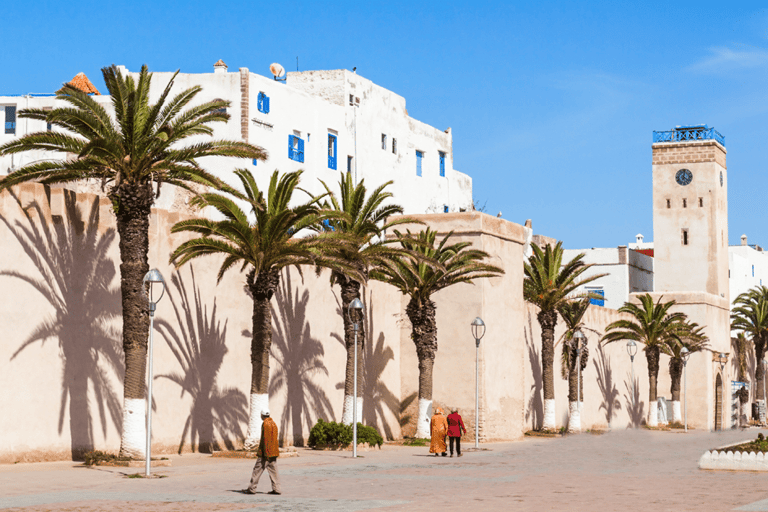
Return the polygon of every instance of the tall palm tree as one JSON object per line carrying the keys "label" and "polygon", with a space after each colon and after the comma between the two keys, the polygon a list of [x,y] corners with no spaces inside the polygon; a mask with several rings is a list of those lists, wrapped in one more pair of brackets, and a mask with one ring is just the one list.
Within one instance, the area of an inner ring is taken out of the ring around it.
{"label": "tall palm tree", "polygon": [[412,325],[412,338],[415,344],[419,363],[419,415],[417,425],[417,437],[429,437],[429,413],[432,403],[433,366],[437,349],[436,304],[430,299],[433,294],[447,287],[460,283],[471,283],[476,279],[499,276],[505,271],[484,261],[490,256],[483,251],[471,248],[471,241],[448,244],[453,232],[448,233],[442,240],[436,242],[437,232],[428,228],[415,234],[408,231],[405,235],[395,229],[396,237],[403,249],[420,257],[416,258],[406,255],[396,257],[388,263],[370,272],[371,277],[394,286],[410,298],[405,311]]}
{"label": "tall palm tree", "polygon": [[684,369],[682,350],[684,346],[688,350],[690,354],[704,350],[707,346],[709,341],[704,332],[704,328],[693,322],[683,322],[676,335],[668,339],[666,353],[670,356],[669,367],[671,382],[672,422],[681,422],[682,418],[680,404],[680,398],[681,382]]}
{"label": "tall palm tree", "polygon": [[172,233],[191,232],[202,236],[183,243],[171,254],[171,261],[178,267],[195,258],[215,254],[225,256],[218,273],[219,282],[227,270],[241,264],[241,270],[247,270],[246,285],[253,302],[251,354],[252,367],[249,426],[245,444],[247,449],[253,449],[258,443],[261,429],[260,410],[269,406],[270,349],[272,344],[272,319],[270,302],[279,284],[281,268],[293,266],[336,263],[352,275],[356,272],[331,252],[340,248],[342,237],[335,234],[323,233],[300,237],[296,235],[322,220],[317,203],[319,197],[313,197],[306,203],[291,207],[291,201],[300,181],[301,171],[288,173],[280,177],[277,170],[272,174],[266,198],[249,171],[237,168],[234,172],[241,182],[244,193],[233,191],[229,194],[250,206],[250,218],[231,197],[215,193],[205,193],[195,197],[192,202],[198,207],[214,207],[225,220],[194,219],[178,222],[171,229]]}
{"label": "tall palm tree", "polygon": [[755,368],[754,391],[753,396],[755,400],[763,400],[764,374],[762,370],[762,361],[768,348],[768,286],[758,286],[739,295],[734,301],[731,313],[731,329],[745,333],[753,342],[755,354]]}
{"label": "tall palm tree", "polygon": [[[561,305],[569,301],[573,292],[578,288],[605,275],[601,274],[586,277],[582,275],[593,265],[582,262],[585,254],[581,253],[565,264],[562,263],[563,251],[561,241],[554,246],[548,245],[544,249],[532,244],[533,253],[524,265],[523,295],[526,301],[537,306],[539,310],[537,318],[541,328],[544,407],[544,417],[542,429],[555,431],[554,356],[554,341],[558,312]],[[584,296],[590,298],[604,298],[589,293]]]}
{"label": "tall palm tree", "polygon": [[681,328],[681,324],[686,320],[686,314],[679,312],[669,313],[675,301],[662,302],[662,296],[655,304],[650,294],[639,295],[641,306],[627,302],[618,311],[631,315],[634,319],[628,320],[620,320],[613,322],[606,327],[606,333],[602,338],[602,343],[609,343],[624,340],[632,340],[643,344],[648,366],[649,382],[649,409],[648,426],[658,426],[657,384],[660,360],[660,354],[667,351],[669,342]]}
{"label": "tall palm tree", "polygon": [[558,311],[566,326],[566,330],[559,340],[563,343],[562,351],[562,376],[567,379],[569,384],[569,416],[568,428],[570,432],[580,432],[581,426],[579,403],[583,403],[583,380],[579,383],[578,373],[579,369],[583,372],[587,367],[589,356],[589,350],[587,344],[583,347],[579,357],[576,347],[572,346],[572,341],[576,332],[587,330],[597,334],[597,331],[586,326],[583,320],[584,315],[590,305],[590,298],[582,297],[567,301],[561,304]]}
{"label": "tall palm tree", "polygon": [[[338,196],[321,180],[328,196],[322,205],[324,209],[336,211],[340,214],[336,219],[327,221],[323,226],[324,229],[349,235],[353,241],[343,248],[339,256],[348,262],[361,274],[367,277],[370,270],[390,260],[403,252],[386,244],[382,236],[385,230],[400,224],[411,223],[420,223],[404,217],[389,221],[390,216],[403,213],[402,207],[395,204],[384,204],[393,194],[384,190],[394,182],[388,181],[377,188],[368,195],[363,179],[356,185],[350,173],[342,173],[339,183],[339,192]],[[354,357],[355,333],[353,323],[347,313],[352,300],[361,298],[360,288],[362,283],[339,270],[332,270],[331,275],[331,285],[338,284],[341,290],[341,301],[344,330],[344,342],[347,352],[342,423],[352,424],[354,385]],[[365,323],[361,322],[357,337],[358,353],[362,355],[365,336]],[[363,359],[358,357],[358,375],[363,375]],[[362,396],[358,393],[357,411],[362,411]]]}
{"label": "tall palm tree", "polygon": [[[98,179],[112,203],[119,237],[123,329],[122,340],[125,357],[124,398],[121,455],[143,458],[145,442],[145,372],[149,316],[142,280],[148,270],[149,220],[150,210],[163,182],[190,190],[193,184],[220,187],[224,185],[197,164],[200,157],[211,156],[263,159],[266,155],[263,150],[244,142],[220,140],[200,140],[200,136],[212,136],[211,123],[228,121],[229,117],[222,109],[230,103],[218,100],[187,108],[201,90],[199,86],[187,89],[169,99],[175,76],[169,82],[157,102],[152,105],[149,98],[151,75],[144,65],[137,79],[125,77],[115,65],[101,69],[111,98],[115,119],[92,97],[67,83],[55,95],[69,106],[50,110],[32,109],[19,111],[19,117],[45,121],[62,129],[29,134],[0,147],[0,155],[37,150],[51,151],[53,159],[31,163],[0,180],[0,191],[24,182],[37,181],[46,184],[70,182],[85,179]],[[194,143],[187,142],[190,137],[196,137]]]}
{"label": "tall palm tree", "polygon": [[[754,348],[751,340],[742,331],[737,333],[736,338],[732,338],[732,344],[735,350],[737,361],[738,381],[743,383],[747,382],[749,359],[750,354]],[[737,393],[739,399],[740,409],[740,416],[739,423],[742,424],[746,423],[748,416],[749,391],[746,386],[742,386]]]}

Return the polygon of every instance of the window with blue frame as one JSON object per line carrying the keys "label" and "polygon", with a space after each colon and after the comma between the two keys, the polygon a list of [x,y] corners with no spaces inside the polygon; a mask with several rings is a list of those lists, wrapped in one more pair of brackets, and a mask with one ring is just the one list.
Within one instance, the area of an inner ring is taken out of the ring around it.
{"label": "window with blue frame", "polygon": [[353,168],[353,158],[352,156],[348,156],[347,163],[347,172],[350,173],[352,172]]}
{"label": "window with blue frame", "polygon": [[753,264],[752,266],[752,277],[756,276],[755,275],[755,268]]}
{"label": "window with blue frame", "polygon": [[446,153],[441,151],[439,151],[439,174],[441,177],[445,177],[445,165]]}
{"label": "window with blue frame", "polygon": [[5,134],[16,134],[16,106],[5,106]]}
{"label": "window with blue frame", "polygon": [[[604,297],[605,295],[604,290],[601,286],[600,288],[586,288],[587,292]],[[593,304],[597,306],[604,307],[605,299],[590,298],[590,304]]]}
{"label": "window with blue frame", "polygon": [[258,165],[258,161],[257,159],[253,159],[252,163],[253,163],[254,166],[257,166]]}
{"label": "window with blue frame", "polygon": [[259,92],[257,99],[257,105],[258,111],[263,113],[268,114],[270,110],[270,98],[263,92]]}
{"label": "window with blue frame", "polygon": [[444,213],[449,213],[449,207],[448,205],[444,205]]}
{"label": "window with blue frame", "polygon": [[304,163],[304,140],[299,137],[295,135],[289,135],[289,159],[299,162]]}
{"label": "window with blue frame", "polygon": [[[226,107],[221,107],[219,108],[214,110],[214,113],[221,114],[225,114],[228,112],[227,111]],[[216,98],[214,101],[220,102],[225,100],[220,98]]]}
{"label": "window with blue frame", "polygon": [[422,176],[422,164],[423,156],[424,152],[416,150],[416,172],[417,176]]}
{"label": "window with blue frame", "polygon": [[337,169],[337,136],[329,133],[328,136],[328,168],[335,170]]}

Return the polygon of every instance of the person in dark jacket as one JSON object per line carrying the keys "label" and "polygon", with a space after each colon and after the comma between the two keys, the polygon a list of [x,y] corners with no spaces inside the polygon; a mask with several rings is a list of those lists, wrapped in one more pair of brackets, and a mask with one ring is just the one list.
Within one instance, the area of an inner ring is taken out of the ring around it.
{"label": "person in dark jacket", "polygon": [[454,449],[454,444],[455,442],[457,456],[462,457],[460,445],[462,433],[466,434],[466,429],[457,409],[453,409],[451,414],[447,417],[448,427],[448,434],[450,445],[450,457],[453,457]]}

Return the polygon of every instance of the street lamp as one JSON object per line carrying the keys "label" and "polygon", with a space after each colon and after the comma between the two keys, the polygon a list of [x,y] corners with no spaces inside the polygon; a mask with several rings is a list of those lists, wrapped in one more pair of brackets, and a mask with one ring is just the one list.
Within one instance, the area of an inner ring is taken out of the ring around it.
{"label": "street lamp", "polygon": [[633,412],[636,408],[636,394],[634,372],[634,358],[637,352],[637,345],[635,341],[629,340],[626,345],[627,351],[631,359],[631,368],[632,390],[632,398]]}
{"label": "street lamp", "polygon": [[[355,298],[348,307],[349,320],[352,321],[355,335],[354,346],[354,379],[353,402],[353,458],[357,458],[357,393],[358,345],[357,341],[358,339],[359,324],[358,320],[362,321],[364,314],[364,308],[363,304],[359,298]],[[353,317],[353,311],[356,313]]]}
{"label": "street lamp", "polygon": [[479,450],[479,369],[479,349],[480,341],[485,333],[486,327],[483,321],[480,317],[476,317],[471,323],[471,331],[476,343],[476,384],[475,403],[475,448]]}
{"label": "street lamp", "polygon": [[684,367],[684,424],[685,432],[687,432],[687,362],[691,354],[691,353],[687,347],[682,347],[681,352],[681,356]]}
{"label": "street lamp", "polygon": [[[150,325],[150,333],[148,351],[148,382],[147,405],[146,432],[145,476],[150,477],[151,453],[151,426],[152,404],[153,362],[153,332],[154,314],[157,304],[164,295],[165,287],[165,282],[161,273],[156,269],[152,269],[144,276],[142,290],[146,293],[148,284],[148,293],[147,298],[149,303]],[[160,294],[155,300],[155,287],[160,286]]]}

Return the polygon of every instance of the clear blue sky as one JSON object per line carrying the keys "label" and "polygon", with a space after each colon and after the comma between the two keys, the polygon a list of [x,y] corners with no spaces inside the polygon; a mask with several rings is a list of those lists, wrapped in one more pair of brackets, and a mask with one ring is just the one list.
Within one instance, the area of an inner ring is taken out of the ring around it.
{"label": "clear blue sky", "polygon": [[0,93],[51,92],[82,70],[103,90],[99,68],[114,63],[137,69],[145,62],[153,71],[209,72],[220,57],[233,69],[244,67],[266,76],[269,63],[276,61],[293,71],[298,55],[300,70],[358,68],[358,73],[405,97],[410,115],[435,127],[454,129],[454,167],[474,177],[474,198],[492,214],[502,211],[504,218],[520,223],[531,217],[535,232],[562,239],[569,248],[603,247],[627,244],[639,231],[652,240],[651,143],[653,130],[667,130],[679,124],[708,123],[726,136],[729,173],[729,238],[736,245],[743,232],[754,242],[768,247],[766,145],[768,122],[768,13],[758,2],[471,2],[393,1],[381,2],[283,2],[173,1],[55,2],[44,0],[29,7],[23,2],[4,2],[2,11],[3,29]]}

